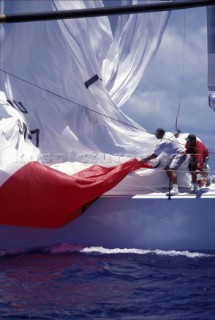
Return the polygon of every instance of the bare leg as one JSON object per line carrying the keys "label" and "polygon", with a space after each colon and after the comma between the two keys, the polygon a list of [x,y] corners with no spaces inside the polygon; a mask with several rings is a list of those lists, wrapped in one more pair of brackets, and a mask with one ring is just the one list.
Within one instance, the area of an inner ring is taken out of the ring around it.
{"label": "bare leg", "polygon": [[168,167],[165,168],[167,174],[169,178],[169,182],[172,183],[172,186],[169,185],[169,192],[167,194],[168,196],[172,195],[173,196],[179,194],[179,192],[177,182],[177,178],[176,171],[172,169],[171,169]]}
{"label": "bare leg", "polygon": [[177,175],[175,170],[170,169],[170,179],[172,183],[173,184],[177,184]]}
{"label": "bare leg", "polygon": [[175,170],[168,168],[170,167],[165,167],[166,172],[168,177],[169,177],[170,182],[173,184],[177,184],[177,175]]}
{"label": "bare leg", "polygon": [[195,172],[193,171],[191,171],[192,183],[196,183],[197,181],[197,176]]}

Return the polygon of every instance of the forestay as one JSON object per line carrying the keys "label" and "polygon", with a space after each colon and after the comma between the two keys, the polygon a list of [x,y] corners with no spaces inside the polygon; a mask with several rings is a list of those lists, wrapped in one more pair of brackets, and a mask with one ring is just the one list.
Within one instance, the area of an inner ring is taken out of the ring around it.
{"label": "forestay", "polygon": [[215,6],[211,6],[207,8],[207,26],[208,46],[208,79],[209,99],[209,106],[213,109],[215,110]]}

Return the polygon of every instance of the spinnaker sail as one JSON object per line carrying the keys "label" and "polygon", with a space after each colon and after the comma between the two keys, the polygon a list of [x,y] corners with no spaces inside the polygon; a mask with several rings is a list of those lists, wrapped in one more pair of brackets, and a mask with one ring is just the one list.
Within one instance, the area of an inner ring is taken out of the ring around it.
{"label": "spinnaker sail", "polygon": [[[37,212],[41,210],[48,215],[52,215],[53,205],[53,198],[58,193],[59,204],[58,213],[62,212],[63,195],[66,188],[68,205],[65,210],[67,215],[84,204],[91,201],[107,190],[100,188],[100,194],[95,193],[93,197],[85,199],[82,204],[73,206],[77,198],[72,190],[73,180],[70,173],[81,163],[101,166],[104,155],[110,155],[115,162],[117,157],[123,158],[123,164],[118,164],[122,175],[115,180],[115,184],[125,176],[121,167],[131,157],[135,158],[145,150],[151,153],[156,142],[154,137],[125,115],[120,108],[130,97],[157,51],[169,16],[167,12],[123,16],[119,18],[113,34],[108,17],[75,19],[71,20],[48,21],[8,24],[0,26],[1,53],[0,58],[0,131],[1,145],[0,168],[0,197],[4,212],[0,218],[0,223],[13,224],[14,219],[21,221],[19,225],[39,225],[28,217],[36,215],[34,207],[37,196],[33,199],[31,195],[40,190],[52,190],[43,199],[47,204],[42,208],[35,206]],[[58,1],[54,0],[38,1],[10,0],[12,1],[1,1],[1,13],[10,14],[29,12],[36,12],[99,7],[103,6],[103,1]],[[62,174],[55,168],[62,163],[69,164]],[[112,177],[100,175],[110,189],[115,185],[108,182]],[[16,194],[16,206],[7,205]],[[51,226],[52,222],[47,223],[47,218],[44,224],[39,222],[40,226]],[[113,171],[115,167],[111,161],[108,165]],[[50,181],[50,176],[54,177],[54,184]],[[17,216],[10,215],[12,210]],[[57,225],[63,225],[62,221]],[[131,166],[130,171],[135,169]]]}

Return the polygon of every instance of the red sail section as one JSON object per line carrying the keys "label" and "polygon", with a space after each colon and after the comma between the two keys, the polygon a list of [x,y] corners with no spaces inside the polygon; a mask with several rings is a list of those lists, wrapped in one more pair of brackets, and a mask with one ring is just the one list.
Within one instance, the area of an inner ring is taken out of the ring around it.
{"label": "red sail section", "polygon": [[144,167],[151,168],[148,164],[143,164],[136,159],[132,159],[120,165],[109,167],[94,165],[71,176],[36,162],[31,162],[27,164],[10,177],[0,188],[0,204],[1,208],[0,215],[0,224],[52,228],[60,227],[79,217],[87,206],[97,198],[115,186],[130,172]]}

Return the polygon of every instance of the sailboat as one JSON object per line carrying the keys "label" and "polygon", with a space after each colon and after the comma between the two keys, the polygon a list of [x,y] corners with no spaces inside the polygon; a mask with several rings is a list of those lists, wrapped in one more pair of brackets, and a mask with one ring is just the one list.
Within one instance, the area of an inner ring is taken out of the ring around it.
{"label": "sailboat", "polygon": [[[119,17],[113,34],[108,16],[101,17],[1,24],[0,29],[1,52],[0,59],[0,215],[0,249],[8,250],[46,246],[58,243],[83,244],[113,248],[130,248],[190,250],[207,250],[215,248],[215,235],[213,229],[215,222],[214,208],[215,200],[215,183],[203,187],[198,195],[189,194],[190,180],[187,160],[183,163],[178,174],[178,183],[182,192],[179,196],[167,197],[169,182],[163,168],[162,156],[157,162],[142,164],[140,160],[143,154],[152,153],[157,143],[156,138],[122,112],[121,107],[131,96],[148,66],[152,61],[160,45],[170,12],[163,11],[154,13],[134,14]],[[65,10],[95,9],[104,7],[103,1],[19,1],[1,1],[1,13],[6,14],[61,12]],[[185,144],[185,136],[181,135],[180,143]]]}

